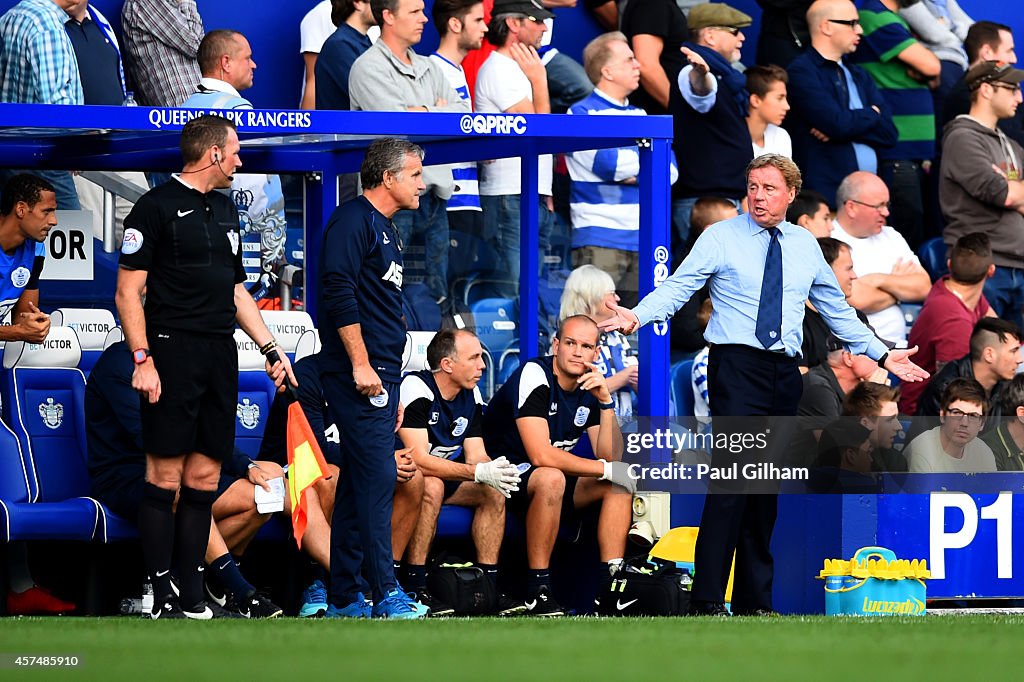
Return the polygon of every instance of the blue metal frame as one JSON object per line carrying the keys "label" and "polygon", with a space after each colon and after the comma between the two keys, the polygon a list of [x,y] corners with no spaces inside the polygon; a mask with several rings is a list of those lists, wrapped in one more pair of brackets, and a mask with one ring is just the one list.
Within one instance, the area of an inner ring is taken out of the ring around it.
{"label": "blue metal frame", "polygon": [[[235,119],[243,146],[244,171],[306,173],[306,224],[322,226],[337,204],[337,176],[358,171],[365,148],[375,137],[394,136],[410,139],[425,148],[429,164],[522,156],[522,233],[520,297],[522,358],[533,357],[538,336],[537,217],[537,155],[633,145],[640,141],[641,293],[648,292],[669,274],[669,157],[673,130],[669,116],[630,117],[600,116],[566,118],[561,115],[502,115],[430,113],[250,110],[218,112]],[[177,134],[189,118],[203,111],[160,108],[0,104],[0,166],[14,168],[172,171],[181,168]],[[640,414],[668,416],[668,329],[649,327],[640,332],[641,366]],[[314,276],[320,250],[319,232],[307,230],[305,245],[306,273]],[[307,308],[314,316],[316,287],[305,287]]]}

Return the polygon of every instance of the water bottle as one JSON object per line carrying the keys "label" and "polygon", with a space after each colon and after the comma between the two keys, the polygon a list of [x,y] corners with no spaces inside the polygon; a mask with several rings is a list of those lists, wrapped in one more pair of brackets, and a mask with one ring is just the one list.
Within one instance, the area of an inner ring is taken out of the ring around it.
{"label": "water bottle", "polygon": [[122,616],[139,616],[143,615],[142,599],[138,598],[124,598],[120,604],[120,612]]}
{"label": "water bottle", "polygon": [[148,580],[143,583],[141,603],[141,611],[143,615],[151,615],[154,602],[154,592],[152,583]]}
{"label": "water bottle", "polygon": [[680,578],[680,585],[684,590],[689,591],[691,590],[693,579],[688,569],[682,569],[682,574]]}
{"label": "water bottle", "polygon": [[123,106],[130,107],[134,107],[138,106],[138,105],[134,97],[133,91],[127,91],[124,98],[123,102]]}

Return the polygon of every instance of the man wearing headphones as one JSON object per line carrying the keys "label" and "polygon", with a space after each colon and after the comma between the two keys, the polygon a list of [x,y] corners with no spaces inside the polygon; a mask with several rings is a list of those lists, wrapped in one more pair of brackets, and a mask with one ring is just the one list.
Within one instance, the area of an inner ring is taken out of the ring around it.
{"label": "man wearing headphones", "polygon": [[[131,384],[141,395],[142,444],[146,455],[146,480],[138,520],[145,564],[154,586],[153,618],[211,618],[211,611],[203,601],[203,563],[221,464],[233,451],[238,372],[233,330],[236,322],[258,345],[265,356],[277,348],[244,284],[238,217],[230,198],[214,190],[227,188],[240,164],[238,139],[234,124],[223,117],[204,115],[190,121],[182,130],[180,146],[185,165],[180,175],[144,194],[126,219],[115,299],[127,342],[136,364]],[[267,361],[267,370],[279,387],[286,377],[296,384],[286,355],[281,353],[277,362]],[[173,596],[170,579],[173,555],[181,598]],[[173,505],[180,490],[176,511]]]}

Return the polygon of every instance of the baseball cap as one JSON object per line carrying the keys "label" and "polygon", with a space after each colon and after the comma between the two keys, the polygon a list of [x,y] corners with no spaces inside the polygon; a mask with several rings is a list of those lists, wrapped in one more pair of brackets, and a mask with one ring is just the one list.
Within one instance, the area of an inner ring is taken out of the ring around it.
{"label": "baseball cap", "polygon": [[997,82],[1016,85],[1024,81],[1024,70],[1017,69],[1005,62],[995,61],[983,61],[974,66],[967,72],[965,79],[967,86],[972,90],[977,89],[983,83],[993,83]]}
{"label": "baseball cap", "polygon": [[707,3],[697,5],[691,9],[687,22],[690,29],[695,31],[707,27],[721,27],[744,28],[751,26],[753,20],[750,16],[723,3]]}
{"label": "baseball cap", "polygon": [[492,16],[512,14],[519,14],[524,15],[533,20],[542,21],[547,19],[554,18],[554,14],[543,6],[539,0],[495,0],[492,12]]}

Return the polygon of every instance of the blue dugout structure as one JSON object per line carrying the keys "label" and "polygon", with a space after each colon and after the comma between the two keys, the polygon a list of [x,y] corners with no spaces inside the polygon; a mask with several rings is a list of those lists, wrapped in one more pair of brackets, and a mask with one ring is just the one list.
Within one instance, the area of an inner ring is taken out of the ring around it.
{"label": "blue dugout structure", "polygon": [[[568,126],[561,116],[422,113],[255,110],[219,112],[235,121],[242,144],[243,171],[305,173],[306,236],[305,249],[307,283],[315,282],[320,246],[320,230],[337,204],[337,176],[358,171],[366,147],[375,137],[396,136],[410,139],[426,148],[428,164],[522,157],[522,187],[537,186],[537,155],[640,144],[640,191],[642,272],[640,280],[641,292],[650,291],[669,275],[669,159],[672,129],[669,117],[581,117]],[[0,164],[6,167],[51,169],[172,171],[180,169],[178,131],[202,110],[150,108],[5,104],[0,107]],[[538,336],[538,261],[537,202],[524,200],[522,213],[520,354],[524,359],[535,355]],[[645,359],[641,369],[640,414],[668,416],[669,388],[664,378],[669,374],[667,325],[655,325],[640,332],[640,351]],[[316,286],[306,286],[306,309],[316,315]]]}
{"label": "blue dugout structure", "polygon": [[[669,117],[574,117],[571,126],[561,116],[256,110],[224,113],[237,121],[245,171],[305,174],[306,239],[305,256],[307,282],[315,282],[322,226],[337,204],[337,176],[358,170],[366,146],[377,136],[399,136],[424,146],[429,164],[518,156],[523,158],[523,188],[536,187],[538,154],[640,144],[641,292],[650,291],[669,275],[669,159],[672,129]],[[1012,597],[1024,595],[1024,552],[1014,552],[1024,507],[1014,504],[1023,481],[1011,475],[987,474],[991,483],[984,492],[883,495],[781,495],[773,546],[776,558],[775,606],[782,612],[821,613],[825,605],[821,582],[814,580],[823,558],[848,558],[862,545],[886,544],[904,558],[926,558],[943,576],[929,585],[929,597]],[[178,132],[196,110],[3,104],[0,108],[0,166],[13,168],[171,171],[179,169]],[[651,325],[640,331],[641,373],[639,414],[652,417],[650,428],[660,427],[669,413],[668,325]],[[521,358],[535,355],[538,332],[537,202],[523,200],[521,266]],[[672,495],[671,525],[698,525],[702,495]],[[315,286],[306,286],[306,308],[315,314]],[[943,490],[970,490],[966,480],[956,480]],[[656,461],[671,461],[666,449],[652,453]]]}

